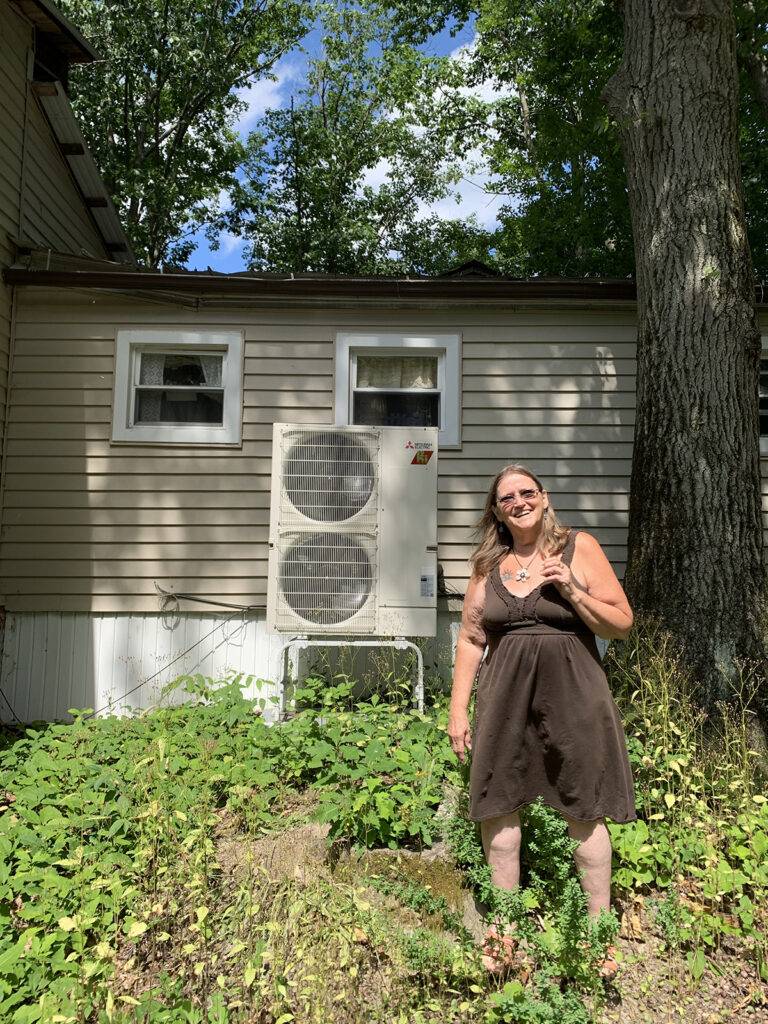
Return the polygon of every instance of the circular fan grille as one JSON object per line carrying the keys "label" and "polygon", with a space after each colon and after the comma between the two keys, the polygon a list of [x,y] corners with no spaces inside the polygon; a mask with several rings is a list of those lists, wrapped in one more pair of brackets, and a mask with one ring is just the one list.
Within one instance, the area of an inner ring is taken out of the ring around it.
{"label": "circular fan grille", "polygon": [[286,456],[283,470],[284,488],[294,507],[303,515],[318,522],[340,522],[351,518],[365,506],[372,494],[374,483],[374,467],[369,454],[364,445],[352,435],[331,431],[324,431],[304,435],[292,444]]}
{"label": "circular fan grille", "polygon": [[363,607],[371,592],[373,584],[373,575],[370,557],[354,537],[330,533],[316,533],[301,537],[290,546],[282,557],[280,568],[280,585],[286,601],[293,611],[307,620],[318,625],[335,625],[350,618]]}

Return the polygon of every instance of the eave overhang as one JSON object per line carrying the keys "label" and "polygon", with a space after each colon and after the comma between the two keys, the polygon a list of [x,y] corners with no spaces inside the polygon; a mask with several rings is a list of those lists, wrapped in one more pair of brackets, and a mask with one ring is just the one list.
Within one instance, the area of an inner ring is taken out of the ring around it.
{"label": "eave overhang", "polygon": [[503,304],[535,301],[556,301],[571,304],[633,304],[636,298],[634,281],[628,280],[572,279],[447,278],[405,277],[401,278],[307,275],[222,274],[199,272],[173,272],[167,273],[120,270],[52,269],[34,269],[16,266],[3,272],[7,284],[18,285],[139,292],[163,292],[187,295],[275,299],[387,301],[407,301],[414,304],[425,302]]}
{"label": "eave overhang", "polygon": [[44,112],[63,158],[67,164],[108,254],[115,261],[135,266],[136,260],[118,215],[87,145],[62,84],[57,81],[47,82],[32,82],[32,88]]}
{"label": "eave overhang", "polygon": [[[241,304],[363,305],[444,306],[470,305],[483,306],[556,305],[560,307],[634,308],[637,297],[633,279],[567,278],[451,277],[439,276],[372,277],[313,273],[295,274],[244,272],[227,274],[211,271],[149,271],[126,265],[34,250],[2,274],[7,285],[103,291],[178,302],[188,305],[221,303],[230,307]],[[755,287],[755,305],[764,313],[768,307],[768,287],[761,284]]]}
{"label": "eave overhang", "polygon": [[49,0],[12,0],[14,5],[35,27],[38,32],[54,40],[56,47],[70,63],[90,63],[103,59],[88,41]]}

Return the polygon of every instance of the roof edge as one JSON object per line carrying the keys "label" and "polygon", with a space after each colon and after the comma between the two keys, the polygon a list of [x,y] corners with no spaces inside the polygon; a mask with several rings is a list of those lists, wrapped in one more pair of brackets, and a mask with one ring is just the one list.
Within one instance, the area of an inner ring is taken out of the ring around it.
{"label": "roof edge", "polygon": [[[70,61],[76,63],[91,63],[105,59],[101,55],[84,36],[62,13],[50,0],[27,0],[40,11],[40,23],[47,21],[55,25],[58,34],[66,38],[71,48],[69,56]],[[13,0],[16,6],[23,12],[24,5],[22,0]]]}
{"label": "roof edge", "polygon": [[6,269],[2,275],[7,284],[28,286],[93,288],[123,291],[170,291],[178,293],[308,298],[423,299],[513,301],[554,299],[580,301],[635,302],[636,298],[635,282],[628,279],[573,279],[445,278],[283,277],[265,277],[188,272],[184,273],[165,273],[138,271],[31,269],[16,266]]}

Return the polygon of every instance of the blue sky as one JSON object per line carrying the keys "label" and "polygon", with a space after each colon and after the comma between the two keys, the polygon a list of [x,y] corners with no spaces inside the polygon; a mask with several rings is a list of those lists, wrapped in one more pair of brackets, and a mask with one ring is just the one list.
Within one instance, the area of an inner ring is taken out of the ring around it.
{"label": "blue sky", "polygon": [[[241,93],[247,106],[238,123],[238,130],[244,139],[266,110],[282,107],[288,103],[292,92],[301,86],[304,80],[307,56],[300,51],[294,51],[282,59],[275,68],[276,81],[259,81]],[[481,223],[492,226],[496,223],[496,212],[501,200],[485,193],[483,189],[485,179],[482,174],[468,173],[457,189],[458,202],[454,199],[445,200],[428,208],[447,218],[463,218],[474,213]],[[235,272],[245,269],[243,257],[243,243],[232,235],[222,234],[220,248],[212,253],[204,235],[198,232],[194,237],[197,247],[188,262],[189,268],[203,270],[208,267],[221,272]],[[437,55],[451,54],[471,44],[474,37],[474,28],[470,23],[453,36],[448,29],[434,37],[424,49],[428,52]],[[319,45],[319,32],[313,32],[305,40],[303,45],[310,55]],[[372,185],[386,176],[386,167],[373,169],[367,180]]]}

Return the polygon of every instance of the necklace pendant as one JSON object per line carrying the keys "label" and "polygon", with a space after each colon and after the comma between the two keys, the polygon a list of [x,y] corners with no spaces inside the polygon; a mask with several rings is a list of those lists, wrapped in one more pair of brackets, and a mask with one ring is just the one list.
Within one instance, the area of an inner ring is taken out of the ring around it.
{"label": "necklace pendant", "polygon": [[522,581],[527,580],[530,576],[526,568],[522,568],[516,573],[515,577],[516,581]]}

